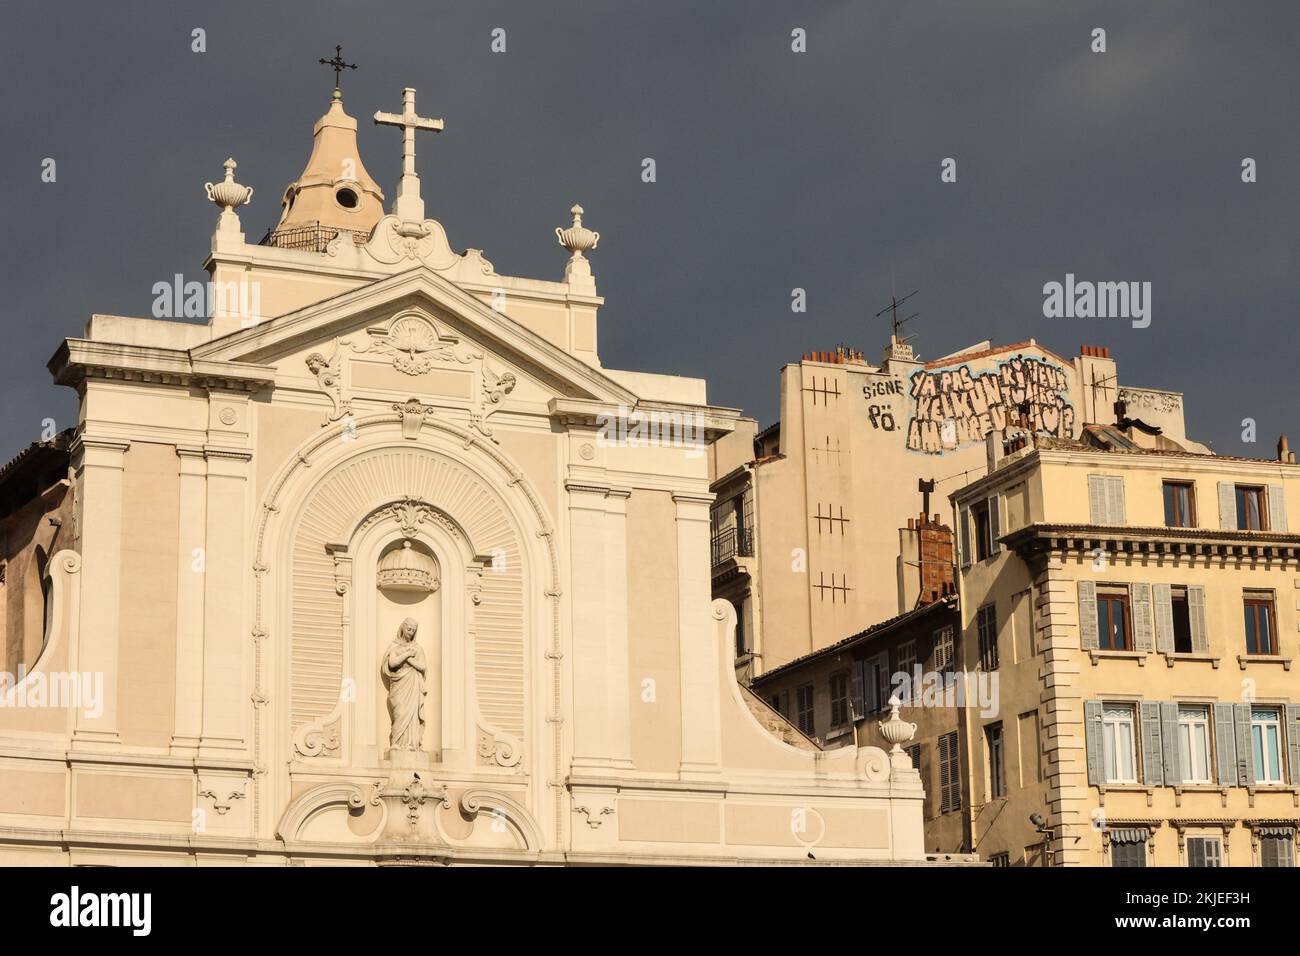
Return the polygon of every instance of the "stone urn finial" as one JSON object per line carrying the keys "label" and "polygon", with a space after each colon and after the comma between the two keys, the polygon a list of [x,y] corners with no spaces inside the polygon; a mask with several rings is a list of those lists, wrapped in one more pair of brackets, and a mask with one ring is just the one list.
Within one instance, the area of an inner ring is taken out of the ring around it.
{"label": "stone urn finial", "polygon": [[224,162],[225,176],[223,181],[215,184],[210,182],[205,183],[205,189],[208,199],[219,206],[225,211],[230,211],[239,206],[250,202],[253,194],[253,188],[239,184],[234,181],[234,174],[237,164],[231,157]]}
{"label": "stone urn finial", "polygon": [[901,745],[911,740],[916,732],[918,726],[914,723],[905,721],[899,716],[900,700],[896,695],[889,698],[890,715],[888,720],[879,722],[878,726],[881,734],[887,742],[892,744],[891,753],[902,753]]}
{"label": "stone urn finial", "polygon": [[584,259],[583,252],[596,248],[600,234],[584,227],[582,222],[583,208],[576,203],[570,211],[573,216],[573,224],[567,228],[557,227],[555,231],[559,244],[573,253],[572,260]]}

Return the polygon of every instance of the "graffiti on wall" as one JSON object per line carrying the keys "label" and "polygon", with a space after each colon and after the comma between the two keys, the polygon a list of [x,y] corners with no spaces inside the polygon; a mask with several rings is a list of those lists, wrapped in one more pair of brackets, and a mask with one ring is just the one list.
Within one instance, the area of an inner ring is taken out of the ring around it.
{"label": "graffiti on wall", "polygon": [[907,449],[930,454],[939,454],[967,444],[982,442],[988,434],[1019,422],[1021,404],[1028,402],[1028,425],[1033,431],[1066,438],[1072,437],[1075,418],[1073,406],[1067,401],[1068,381],[1064,370],[1043,360],[1019,356],[985,372],[973,373],[968,366],[934,371],[919,370],[910,379],[910,394],[915,404],[907,433]]}
{"label": "graffiti on wall", "polygon": [[893,405],[894,398],[904,396],[905,392],[903,382],[897,378],[870,381],[862,387],[863,396],[868,402],[868,420],[874,429],[892,432],[898,427]]}

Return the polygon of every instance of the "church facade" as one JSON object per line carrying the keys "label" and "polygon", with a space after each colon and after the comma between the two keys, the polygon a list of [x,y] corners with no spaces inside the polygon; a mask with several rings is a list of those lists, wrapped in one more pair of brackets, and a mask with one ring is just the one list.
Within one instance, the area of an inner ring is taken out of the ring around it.
{"label": "church facade", "polygon": [[5,583],[27,595],[6,622],[7,678],[0,715],[0,864],[206,864],[923,862],[920,779],[899,747],[908,730],[896,717],[854,746],[829,753],[767,729],[777,718],[735,681],[735,611],[710,595],[710,480],[704,446],[736,428],[738,412],[708,405],[703,381],[604,368],[598,356],[598,297],[587,254],[599,241],[576,206],[556,237],[570,257],[559,282],[502,276],[479,249],[454,252],[441,225],[425,213],[415,161],[415,133],[443,127],[416,114],[414,90],[405,90],[402,113],[374,116],[403,133],[403,174],[392,206],[359,157],[355,126],[336,90],[303,174],[283,192],[281,220],[260,244],[248,243],[237,211],[253,197],[230,162],[207,196],[221,210],[206,265],[207,322],[97,315],[49,361],[54,381],[79,393],[80,422],[56,443],[40,443],[0,473],[22,501],[5,511],[7,561],[26,570]]}

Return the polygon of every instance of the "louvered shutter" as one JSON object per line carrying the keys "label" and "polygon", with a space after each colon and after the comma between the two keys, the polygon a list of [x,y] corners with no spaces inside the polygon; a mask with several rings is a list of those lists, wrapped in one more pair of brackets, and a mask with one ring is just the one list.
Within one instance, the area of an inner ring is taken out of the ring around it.
{"label": "louvered shutter", "polygon": [[1099,648],[1096,591],[1096,583],[1091,581],[1078,581],[1079,607],[1078,612],[1081,649],[1086,650]]}
{"label": "louvered shutter", "polygon": [[1001,533],[1000,508],[1001,498],[997,494],[987,498],[987,504],[989,517],[990,539],[990,554],[995,554],[1001,551],[999,540]]}
{"label": "louvered shutter", "polygon": [[1090,523],[1095,524],[1107,524],[1107,507],[1106,480],[1104,476],[1096,475],[1088,475],[1088,490],[1090,514]]}
{"label": "louvered shutter", "polygon": [[1143,780],[1148,785],[1159,786],[1164,784],[1164,759],[1161,740],[1161,711],[1159,702],[1143,701],[1139,705],[1139,710],[1141,729],[1143,769]]}
{"label": "louvered shutter", "polygon": [[1104,758],[1102,735],[1102,712],[1103,706],[1101,701],[1090,700],[1084,702],[1084,717],[1088,780],[1089,784],[1099,786],[1105,783]]}
{"label": "louvered shutter", "polygon": [[1209,649],[1206,616],[1205,590],[1202,585],[1188,586],[1189,617],[1193,653],[1207,653]]}
{"label": "louvered shutter", "polygon": [[852,717],[855,721],[866,716],[864,691],[863,670],[863,660],[856,660],[851,669],[851,693],[850,700],[853,711]]}
{"label": "louvered shutter", "polygon": [[1122,525],[1126,523],[1126,505],[1124,481],[1123,477],[1107,477],[1106,482],[1106,515],[1108,524],[1117,525]]}
{"label": "louvered shutter", "polygon": [[1135,583],[1130,585],[1130,597],[1133,609],[1134,648],[1140,652],[1150,652],[1153,648],[1154,630],[1151,585],[1144,583]]}
{"label": "louvered shutter", "polygon": [[1284,533],[1288,531],[1284,489],[1282,485],[1268,485],[1268,493],[1269,531]]}
{"label": "louvered shutter", "polygon": [[1294,785],[1300,785],[1300,705],[1290,704],[1285,707],[1285,731],[1288,750],[1289,772],[1290,782]]}
{"label": "louvered shutter", "polygon": [[1221,529],[1236,530],[1238,526],[1236,510],[1235,485],[1230,482],[1218,482],[1218,491],[1220,522]]}
{"label": "louvered shutter", "polygon": [[972,562],[971,547],[970,518],[970,511],[967,506],[960,509],[960,538],[961,564],[962,568],[969,568]]}
{"label": "louvered shutter", "polygon": [[1213,707],[1218,782],[1225,786],[1237,786],[1239,778],[1236,756],[1236,739],[1234,715],[1234,706],[1229,703],[1216,703]]}
{"label": "louvered shutter", "polygon": [[892,693],[891,679],[888,653],[886,652],[877,659],[876,675],[877,685],[877,696],[879,700],[879,709],[883,711],[889,707],[889,703]]}
{"label": "louvered shutter", "polygon": [[1238,786],[1247,786],[1255,784],[1255,773],[1253,763],[1253,749],[1251,737],[1251,706],[1247,704],[1233,704],[1238,776]]}
{"label": "louvered shutter", "polygon": [[1193,838],[1188,840],[1186,843],[1189,867],[1206,867],[1206,840]]}
{"label": "louvered shutter", "polygon": [[1174,636],[1171,595],[1173,591],[1170,584],[1153,584],[1151,588],[1154,617],[1155,641],[1155,651],[1164,654],[1174,653]]}
{"label": "louvered shutter", "polygon": [[1181,783],[1185,775],[1179,741],[1179,723],[1178,718],[1179,710],[1177,702],[1160,702],[1160,714],[1164,775],[1164,785],[1173,786]]}

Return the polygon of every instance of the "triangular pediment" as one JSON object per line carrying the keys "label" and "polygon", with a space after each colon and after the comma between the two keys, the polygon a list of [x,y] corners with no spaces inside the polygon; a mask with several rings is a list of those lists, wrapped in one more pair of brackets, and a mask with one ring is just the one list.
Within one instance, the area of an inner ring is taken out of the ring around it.
{"label": "triangular pediment", "polygon": [[198,346],[190,353],[195,360],[274,366],[289,359],[318,351],[326,357],[344,339],[351,351],[386,358],[398,369],[410,375],[441,361],[453,366],[484,354],[523,372],[560,398],[635,405],[637,396],[598,369],[572,355],[423,266],[372,283]]}

